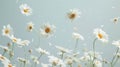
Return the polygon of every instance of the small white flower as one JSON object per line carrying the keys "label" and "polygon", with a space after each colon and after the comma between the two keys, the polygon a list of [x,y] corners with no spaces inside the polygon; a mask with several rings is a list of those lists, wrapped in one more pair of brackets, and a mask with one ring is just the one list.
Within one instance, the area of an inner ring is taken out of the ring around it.
{"label": "small white flower", "polygon": [[7,63],[3,63],[4,65],[4,67],[16,67],[12,65],[13,64]]}
{"label": "small white flower", "polygon": [[19,5],[21,6],[19,7],[21,11],[21,13],[27,16],[31,15],[32,13],[32,9],[26,4],[21,4],[23,5]]}
{"label": "small white flower", "polygon": [[73,20],[80,17],[81,12],[79,12],[79,9],[71,9],[67,14],[68,18],[72,20]]}
{"label": "small white flower", "polygon": [[3,36],[5,36],[9,37],[11,37],[9,36],[13,34],[12,29],[12,27],[8,24],[7,26],[3,26],[3,28],[2,32]]}
{"label": "small white flower", "polygon": [[119,19],[120,17],[114,17],[112,20],[113,23],[117,24],[119,21]]}
{"label": "small white flower", "polygon": [[31,22],[30,21],[27,25],[27,30],[30,32],[33,30],[34,26],[35,25]]}
{"label": "small white flower", "polygon": [[49,61],[53,66],[62,65],[63,63],[64,62],[60,59],[54,56],[48,56],[49,60]]}
{"label": "small white flower", "polygon": [[47,51],[43,49],[39,48],[35,50],[38,51],[36,52],[43,54],[49,55],[50,53]]}
{"label": "small white flower", "polygon": [[100,61],[96,60],[94,62],[95,67],[102,67],[102,63]]}
{"label": "small white flower", "polygon": [[112,44],[115,45],[115,46],[120,48],[120,40],[116,40],[118,41],[113,41]]}
{"label": "small white flower", "polygon": [[12,35],[9,37],[12,41],[13,42],[17,44],[22,40],[18,38],[17,38],[13,35]]}
{"label": "small white flower", "polygon": [[27,46],[31,43],[30,42],[29,40],[24,40],[22,41],[21,41],[18,43],[20,47],[21,46]]}
{"label": "small white flower", "polygon": [[44,24],[40,30],[42,36],[47,37],[51,37],[49,36],[53,35],[54,31],[55,33],[55,28],[57,28],[53,25],[47,24]]}
{"label": "small white flower", "polygon": [[72,37],[77,40],[79,39],[84,40],[84,37],[78,33],[74,33],[76,32],[72,33]]}
{"label": "small white flower", "polygon": [[103,42],[108,42],[108,34],[105,33],[107,32],[105,32],[101,29],[97,28],[93,30],[95,31],[93,32],[96,36],[97,38]]}
{"label": "small white flower", "polygon": [[58,46],[54,46],[61,51],[63,53],[71,53],[71,51],[65,48]]}
{"label": "small white flower", "polygon": [[1,48],[5,51],[9,51],[9,48],[5,46],[0,46],[0,48]]}
{"label": "small white flower", "polygon": [[35,56],[31,56],[32,61],[37,64],[39,64],[40,63],[38,59],[39,58]]}
{"label": "small white flower", "polygon": [[0,54],[0,60],[3,64],[6,63],[10,63],[10,60]]}
{"label": "small white flower", "polygon": [[29,62],[29,60],[22,58],[18,57],[17,60],[20,62],[24,62],[22,63],[28,64]]}

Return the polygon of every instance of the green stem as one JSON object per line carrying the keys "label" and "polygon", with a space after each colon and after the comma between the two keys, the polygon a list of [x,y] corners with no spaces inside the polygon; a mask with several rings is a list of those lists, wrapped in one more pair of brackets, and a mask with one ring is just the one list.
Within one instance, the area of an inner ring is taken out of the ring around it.
{"label": "green stem", "polygon": [[78,39],[76,39],[75,47],[74,48],[74,53],[76,51],[78,43]]}
{"label": "green stem", "polygon": [[94,66],[95,54],[95,45],[97,38],[95,38],[93,42],[93,50],[94,56],[93,54],[93,59],[92,64],[93,62],[93,67],[96,67]]}
{"label": "green stem", "polygon": [[119,52],[119,46],[118,49],[116,51],[115,56],[113,56],[111,63],[111,67],[114,67],[113,63],[116,57],[118,52]]}
{"label": "green stem", "polygon": [[72,64],[70,64],[70,67],[72,67]]}
{"label": "green stem", "polygon": [[41,54],[38,58],[39,61],[40,59],[41,58],[43,54]]}

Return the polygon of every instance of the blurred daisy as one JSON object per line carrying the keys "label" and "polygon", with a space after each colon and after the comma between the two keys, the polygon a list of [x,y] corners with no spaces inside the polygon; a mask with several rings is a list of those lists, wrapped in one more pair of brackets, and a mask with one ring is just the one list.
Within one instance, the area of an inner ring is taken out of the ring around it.
{"label": "blurred daisy", "polygon": [[31,43],[30,42],[29,40],[24,40],[22,41],[21,41],[18,43],[20,47],[21,46],[27,46]]}
{"label": "blurred daisy", "polygon": [[119,21],[119,19],[120,17],[114,17],[112,20],[113,23],[117,24]]}
{"label": "blurred daisy", "polygon": [[71,20],[73,20],[80,17],[81,12],[79,12],[79,9],[71,9],[67,14],[68,18]]}
{"label": "blurred daisy", "polygon": [[5,46],[1,46],[0,44],[0,48],[4,50],[5,52],[10,50],[9,49],[9,48]]}
{"label": "blurred daisy", "polygon": [[31,56],[32,61],[37,64],[39,64],[40,63],[38,59],[39,58],[35,56]]}
{"label": "blurred daisy", "polygon": [[63,53],[71,53],[71,51],[65,48],[58,46],[54,46]]}
{"label": "blurred daisy", "polygon": [[93,32],[96,36],[97,38],[103,42],[108,42],[108,34],[105,33],[107,32],[105,32],[101,29],[97,28],[93,30],[95,31]]}
{"label": "blurred daisy", "polygon": [[63,61],[60,59],[54,56],[48,56],[49,60],[49,61],[53,66],[62,65],[63,65]]}
{"label": "blurred daisy", "polygon": [[3,36],[7,36],[8,37],[12,34],[13,34],[11,26],[8,24],[7,26],[3,26],[3,28],[2,32]]}
{"label": "blurred daisy", "polygon": [[32,9],[26,4],[21,4],[23,5],[19,5],[21,6],[19,7],[21,11],[21,13],[27,16],[31,15],[32,13]]}
{"label": "blurred daisy", "polygon": [[55,28],[57,27],[53,26],[55,25],[45,24],[44,25],[40,30],[42,36],[47,37],[51,37],[49,36],[53,35],[54,31],[55,33]]}
{"label": "blurred daisy", "polygon": [[74,33],[76,32],[72,33],[72,37],[77,40],[79,39],[84,40],[84,37],[78,33]]}
{"label": "blurred daisy", "polygon": [[12,65],[13,64],[7,63],[3,63],[4,65],[4,67],[16,67]]}
{"label": "blurred daisy", "polygon": [[30,32],[33,30],[34,26],[35,25],[31,22],[30,21],[27,25],[27,30]]}
{"label": "blurred daisy", "polygon": [[43,54],[49,55],[50,53],[47,51],[43,49],[39,48],[35,50],[38,51],[36,52]]}
{"label": "blurred daisy", "polygon": [[22,58],[18,57],[17,59],[19,63],[20,62],[27,64],[29,63],[29,60]]}
{"label": "blurred daisy", "polygon": [[12,41],[13,42],[18,44],[21,40],[22,39],[17,38],[13,35],[11,35],[10,38]]}
{"label": "blurred daisy", "polygon": [[100,61],[96,60],[94,62],[95,67],[102,67],[102,63]]}
{"label": "blurred daisy", "polygon": [[10,63],[10,61],[5,57],[0,54],[0,61],[2,61],[2,63]]}
{"label": "blurred daisy", "polygon": [[112,44],[119,48],[120,48],[120,40],[116,40],[118,41],[113,41]]}

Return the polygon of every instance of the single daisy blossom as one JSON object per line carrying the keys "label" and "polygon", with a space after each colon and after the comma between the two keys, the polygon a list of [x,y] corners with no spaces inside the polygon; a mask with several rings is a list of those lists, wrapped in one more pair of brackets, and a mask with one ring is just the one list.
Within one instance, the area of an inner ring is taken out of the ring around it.
{"label": "single daisy blossom", "polygon": [[112,44],[119,48],[120,48],[120,40],[116,40],[118,41],[113,41]]}
{"label": "single daisy blossom", "polygon": [[71,10],[67,13],[67,17],[71,20],[73,20],[80,17],[81,12],[79,12],[79,9],[69,9]]}
{"label": "single daisy blossom", "polygon": [[30,32],[33,30],[34,26],[35,25],[31,22],[30,21],[27,25],[27,30]]}
{"label": "single daisy blossom", "polygon": [[43,54],[49,55],[50,53],[43,49],[39,48],[35,50],[38,51],[36,52]]}
{"label": "single daisy blossom", "polygon": [[26,4],[21,4],[23,5],[19,5],[21,6],[19,7],[21,11],[21,13],[27,16],[31,15],[32,13],[32,9]]}
{"label": "single daisy blossom", "polygon": [[78,33],[73,32],[72,35],[73,38],[77,40],[79,39],[84,40],[84,37]]}
{"label": "single daisy blossom", "polygon": [[108,42],[108,34],[101,29],[99,28],[94,29],[94,32],[93,32],[96,36],[98,39],[99,40],[101,40],[103,42]]}
{"label": "single daisy blossom", "polygon": [[47,24],[45,24],[41,27],[40,31],[42,36],[47,37],[51,37],[49,36],[53,35],[54,31],[55,33],[55,28],[57,28],[53,25]]}
{"label": "single daisy blossom", "polygon": [[11,37],[9,36],[13,34],[12,29],[12,27],[8,24],[7,26],[3,26],[3,28],[2,32],[3,36],[5,36],[9,37]]}

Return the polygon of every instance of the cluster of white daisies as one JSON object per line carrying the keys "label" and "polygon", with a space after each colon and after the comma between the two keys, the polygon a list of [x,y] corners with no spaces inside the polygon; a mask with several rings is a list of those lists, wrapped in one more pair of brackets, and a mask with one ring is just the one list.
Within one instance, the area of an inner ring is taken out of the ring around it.
{"label": "cluster of white daisies", "polygon": [[[98,40],[102,42],[108,42],[108,34],[101,29],[99,28],[94,29],[93,33],[96,37],[94,41],[93,42],[93,50],[91,51],[86,51],[83,56],[80,57],[79,55],[79,51],[76,50],[78,43],[79,40],[84,40],[84,37],[80,34],[76,32],[73,32],[72,35],[73,39],[77,40],[76,41],[75,48],[73,49],[69,49],[59,46],[54,46],[55,48],[59,50],[59,52],[57,54],[60,56],[56,56],[52,54],[46,50],[39,47],[40,48],[35,49],[36,52],[38,52],[39,56],[32,55],[33,51],[31,50],[27,51],[31,54],[28,57],[27,53],[25,53],[25,57],[24,58],[18,57],[17,60],[19,63],[19,65],[14,65],[16,58],[14,58],[14,55],[16,55],[14,50],[15,46],[24,47],[29,46],[30,42],[29,40],[23,40],[19,38],[14,36],[13,28],[8,24],[7,26],[3,26],[2,35],[8,37],[11,41],[12,42],[7,44],[9,45],[5,46],[0,46],[1,49],[3,49],[3,53],[1,54],[0,55],[0,61],[3,63],[4,67],[29,67],[26,65],[30,65],[32,67],[37,67],[37,65],[40,65],[42,67],[81,67],[85,66],[90,67],[103,67],[104,63],[109,64],[112,66],[110,67],[114,67],[116,63],[120,57],[120,51],[119,53],[120,45],[120,40],[114,41],[111,43],[114,45],[118,48],[115,55],[114,56],[112,60],[113,61],[109,61],[105,59],[103,59],[103,58],[99,52],[96,52],[95,47],[97,39]],[[36,30],[34,24],[31,22],[29,22],[26,28],[28,32],[36,31],[40,37],[43,36],[41,37],[49,38],[53,35],[54,35],[56,28],[57,27],[51,24],[47,23],[41,26],[42,27],[38,30]],[[78,9],[72,9],[67,13],[67,17],[72,21],[80,17],[81,13]],[[32,15],[32,9],[26,4],[21,4],[20,7],[21,13],[27,16]],[[43,63],[42,60],[39,59],[42,57],[46,57],[46,55],[48,59],[48,63]],[[114,23],[117,23],[119,18],[120,17],[113,19]],[[85,65],[82,66],[83,62]],[[6,55],[7,53],[7,57]],[[24,50],[25,52],[25,49]],[[28,58],[29,57],[31,58]]]}

